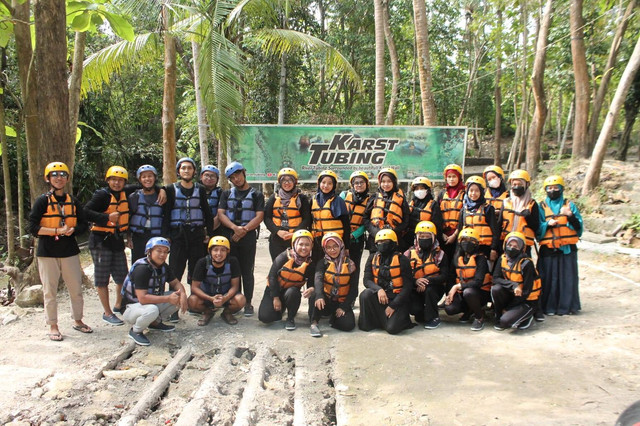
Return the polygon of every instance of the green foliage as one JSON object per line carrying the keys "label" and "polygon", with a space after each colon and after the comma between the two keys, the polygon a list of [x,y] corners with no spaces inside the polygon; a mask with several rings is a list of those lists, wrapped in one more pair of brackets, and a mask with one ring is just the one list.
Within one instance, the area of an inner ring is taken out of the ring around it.
{"label": "green foliage", "polygon": [[639,232],[640,230],[640,214],[638,213],[634,213],[629,220],[624,223],[623,228],[627,229],[631,229],[635,231],[635,232]]}

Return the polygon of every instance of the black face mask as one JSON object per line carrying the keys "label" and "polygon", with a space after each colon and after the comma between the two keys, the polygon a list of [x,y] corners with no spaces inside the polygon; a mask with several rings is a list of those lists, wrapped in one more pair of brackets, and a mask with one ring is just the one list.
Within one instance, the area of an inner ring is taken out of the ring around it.
{"label": "black face mask", "polygon": [[546,192],[548,197],[552,200],[556,200],[560,198],[561,194],[561,191],[559,190],[555,190],[551,191],[548,191]]}
{"label": "black face mask", "polygon": [[512,187],[513,194],[519,197],[523,195],[524,195],[526,189],[522,186],[515,186],[517,187]]}
{"label": "black face mask", "polygon": [[425,238],[421,239],[418,239],[418,243],[421,250],[422,249],[424,251],[430,251],[433,246],[433,240],[430,238]]}
{"label": "black face mask", "polygon": [[472,254],[475,253],[478,248],[478,243],[471,241],[462,241],[460,244],[463,251],[468,254]]}
{"label": "black face mask", "polygon": [[392,241],[387,241],[385,242],[377,243],[376,246],[377,250],[383,255],[387,255],[393,252],[393,251],[395,247],[395,243]]}
{"label": "black face mask", "polygon": [[520,255],[521,251],[520,249],[512,247],[507,247],[505,251],[508,257],[513,259]]}

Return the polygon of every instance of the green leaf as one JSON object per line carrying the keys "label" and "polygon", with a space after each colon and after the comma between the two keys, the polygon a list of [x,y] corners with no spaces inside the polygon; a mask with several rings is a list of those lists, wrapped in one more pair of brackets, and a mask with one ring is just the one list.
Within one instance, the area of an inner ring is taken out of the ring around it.
{"label": "green leaf", "polygon": [[13,24],[9,21],[3,21],[1,22],[0,23],[0,47],[6,47],[13,33]]}
{"label": "green leaf", "polygon": [[134,31],[132,25],[123,17],[106,11],[102,11],[105,17],[109,22],[111,27],[116,34],[121,38],[127,41],[132,42],[134,39]]}
{"label": "green leaf", "polygon": [[77,144],[80,139],[82,135],[82,132],[80,128],[78,127],[77,126],[76,132],[76,136],[75,143]]}
{"label": "green leaf", "polygon": [[100,139],[104,139],[102,133],[97,130],[93,127],[84,122],[80,121],[78,123],[78,131],[81,131],[79,127],[79,126],[83,126],[88,128],[94,132]]}
{"label": "green leaf", "polygon": [[95,13],[91,15],[91,22],[96,28],[101,26],[104,22],[104,20],[100,14],[95,14]]}
{"label": "green leaf", "polygon": [[74,17],[70,27],[75,31],[79,32],[83,32],[87,31],[90,27],[91,23],[91,14],[86,11]]}
{"label": "green leaf", "polygon": [[68,1],[66,4],[66,12],[68,17],[73,14],[87,9],[90,3],[86,1]]}
{"label": "green leaf", "polygon": [[17,135],[16,131],[12,127],[5,125],[5,134],[10,137],[17,137]]}

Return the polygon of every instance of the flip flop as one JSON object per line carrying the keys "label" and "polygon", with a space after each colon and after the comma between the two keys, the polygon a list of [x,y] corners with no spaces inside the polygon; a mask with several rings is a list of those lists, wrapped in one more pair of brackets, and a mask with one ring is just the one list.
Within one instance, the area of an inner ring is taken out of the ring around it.
{"label": "flip flop", "polygon": [[63,341],[63,337],[61,333],[57,332],[59,333],[47,333],[47,335],[51,341]]}
{"label": "flip flop", "polygon": [[206,326],[211,320],[214,317],[215,313],[214,311],[207,311],[209,312],[205,312],[202,314],[202,318],[197,321],[197,325],[200,326]]}
{"label": "flip flop", "polygon": [[88,325],[84,324],[82,325],[73,325],[73,329],[81,332],[86,334],[93,333],[93,331]]}

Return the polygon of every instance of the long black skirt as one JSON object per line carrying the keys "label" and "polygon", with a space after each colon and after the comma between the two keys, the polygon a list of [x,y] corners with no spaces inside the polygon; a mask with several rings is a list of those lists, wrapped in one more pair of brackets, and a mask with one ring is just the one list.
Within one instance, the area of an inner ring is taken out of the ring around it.
{"label": "long black skirt", "polygon": [[543,249],[540,254],[537,267],[541,278],[542,283],[541,306],[544,313],[548,314],[564,315],[578,312],[581,308],[579,293],[579,278],[578,271],[577,250],[574,247],[569,254],[564,254],[558,250],[553,250]]}

